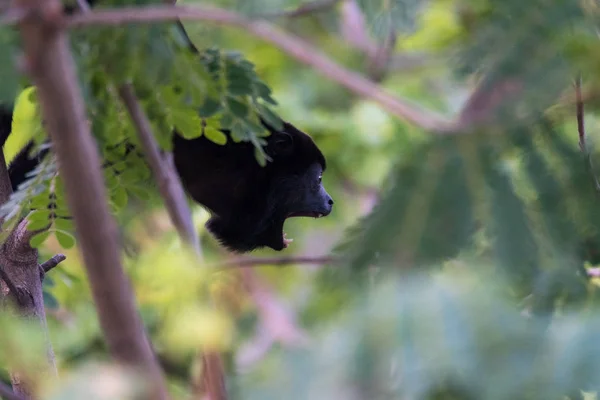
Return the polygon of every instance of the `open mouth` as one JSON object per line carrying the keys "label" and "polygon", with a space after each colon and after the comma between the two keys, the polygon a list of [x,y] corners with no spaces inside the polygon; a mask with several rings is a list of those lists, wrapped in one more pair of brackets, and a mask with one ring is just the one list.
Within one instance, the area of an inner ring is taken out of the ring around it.
{"label": "open mouth", "polygon": [[[310,212],[293,212],[288,214],[285,219],[297,217],[305,217],[320,218],[324,216],[324,214],[316,212],[308,211]],[[293,239],[291,238],[287,238],[286,234],[282,229],[283,247],[283,248],[287,248],[293,241]]]}

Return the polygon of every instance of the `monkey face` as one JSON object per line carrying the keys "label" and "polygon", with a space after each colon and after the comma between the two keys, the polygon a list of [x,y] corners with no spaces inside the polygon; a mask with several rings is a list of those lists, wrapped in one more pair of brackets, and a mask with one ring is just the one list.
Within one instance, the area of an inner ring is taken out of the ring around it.
{"label": "monkey face", "polygon": [[[297,217],[304,217],[321,218],[330,214],[333,207],[334,201],[322,185],[322,166],[318,163],[314,163],[302,173],[292,175],[282,171],[269,180],[269,188],[264,197],[264,205],[251,209],[247,209],[236,218],[225,219],[216,215],[208,222],[207,227],[223,245],[235,252],[246,252],[263,247],[268,247],[279,252],[288,247],[294,239],[287,238],[283,229],[287,219]],[[247,199],[253,198],[253,194],[248,194]]]}
{"label": "monkey face", "polygon": [[274,210],[272,219],[274,222],[267,231],[264,239],[260,245],[269,247],[278,251],[288,247],[293,240],[286,237],[283,227],[286,220],[295,217],[305,217],[320,218],[329,215],[332,210],[334,202],[322,184],[322,176],[323,170],[320,164],[314,163],[302,174],[290,177],[286,176],[274,181],[276,186],[274,196],[277,200],[273,205]]}

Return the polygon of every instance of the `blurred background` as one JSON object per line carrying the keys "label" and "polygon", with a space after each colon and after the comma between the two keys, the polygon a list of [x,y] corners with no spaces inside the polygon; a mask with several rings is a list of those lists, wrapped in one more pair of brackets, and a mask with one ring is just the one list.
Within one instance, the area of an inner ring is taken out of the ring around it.
{"label": "blurred background", "polygon": [[[265,249],[240,258],[227,254],[203,228],[209,213],[194,205],[193,218],[202,239],[203,266],[189,261],[159,199],[131,199],[117,214],[128,256],[125,261],[143,317],[175,398],[190,398],[201,369],[198,350],[220,350],[226,354],[227,386],[232,399],[595,399],[600,383],[600,316],[598,307],[600,200],[596,169],[600,78],[599,4],[584,0],[317,0],[305,3],[295,0],[185,0],[184,5],[220,7],[269,23],[307,43],[336,63],[363,76],[373,87],[399,99],[432,124],[422,124],[359,94],[245,30],[201,22],[183,22],[189,36],[199,49],[235,50],[254,65],[257,76],[270,87],[279,106],[272,108],[283,118],[311,135],[328,159],[323,184],[336,202],[332,214],[324,219],[295,218],[286,222],[285,231],[295,242],[281,254]],[[44,281],[50,335],[63,381],[50,392],[56,398],[132,398],[131,379],[111,369],[79,254],[67,237],[49,236],[40,249],[42,260],[62,251],[68,257]],[[13,320],[0,324],[0,365],[9,360],[35,363],[40,354],[35,330]]]}

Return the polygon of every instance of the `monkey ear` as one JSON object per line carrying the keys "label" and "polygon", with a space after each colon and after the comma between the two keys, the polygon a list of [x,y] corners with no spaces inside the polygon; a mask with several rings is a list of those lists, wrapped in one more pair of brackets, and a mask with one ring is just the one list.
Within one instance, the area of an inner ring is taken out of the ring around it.
{"label": "monkey ear", "polygon": [[268,139],[268,144],[266,150],[268,155],[274,158],[286,157],[292,154],[294,150],[294,140],[293,136],[287,133],[283,132],[273,132]]}

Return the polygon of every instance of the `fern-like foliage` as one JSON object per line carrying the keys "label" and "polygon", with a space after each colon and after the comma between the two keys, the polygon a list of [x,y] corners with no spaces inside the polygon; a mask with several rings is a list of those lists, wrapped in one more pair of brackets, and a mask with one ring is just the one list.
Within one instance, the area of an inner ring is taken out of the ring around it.
{"label": "fern-like foliage", "polygon": [[438,264],[458,256],[467,249],[476,250],[511,277],[515,290],[523,296],[535,291],[545,303],[560,294],[553,291],[555,280],[561,280],[564,288],[568,281],[576,283],[585,255],[584,246],[600,246],[600,200],[592,171],[577,147],[567,141],[562,133],[547,118],[540,118],[538,123],[509,130],[499,128],[432,139],[399,164],[390,178],[390,188],[376,208],[348,234],[348,239],[336,249],[348,264],[350,269],[333,269],[327,272],[338,278],[346,271],[367,272],[369,266],[392,265],[405,269]]}
{"label": "fern-like foliage", "polygon": [[[142,26],[128,26],[93,29],[74,32],[71,36],[71,43],[78,68],[78,74],[86,103],[89,121],[101,155],[109,203],[115,214],[125,208],[132,197],[147,201],[155,193],[148,167],[139,149],[132,149],[138,142],[137,134],[118,93],[119,87],[126,83],[132,84],[150,120],[155,138],[163,150],[171,150],[171,138],[174,131],[189,139],[203,135],[217,144],[225,144],[227,137],[219,130],[229,129],[233,141],[254,143],[257,162],[263,165],[268,161],[263,149],[268,132],[260,122],[260,117],[278,128],[282,123],[269,106],[276,105],[269,88],[257,75],[252,64],[237,53],[214,48],[203,49],[197,54],[190,50],[180,31],[172,22]],[[47,158],[0,210],[0,215],[6,218],[6,227],[13,226],[30,211],[34,210],[29,216],[31,229],[50,228],[34,236],[31,243],[36,248],[53,233],[64,247],[71,247],[74,243],[73,227],[66,208],[61,180],[51,158]],[[108,1],[101,6],[118,6],[124,3]],[[46,171],[47,166],[52,166],[51,172]]]}

